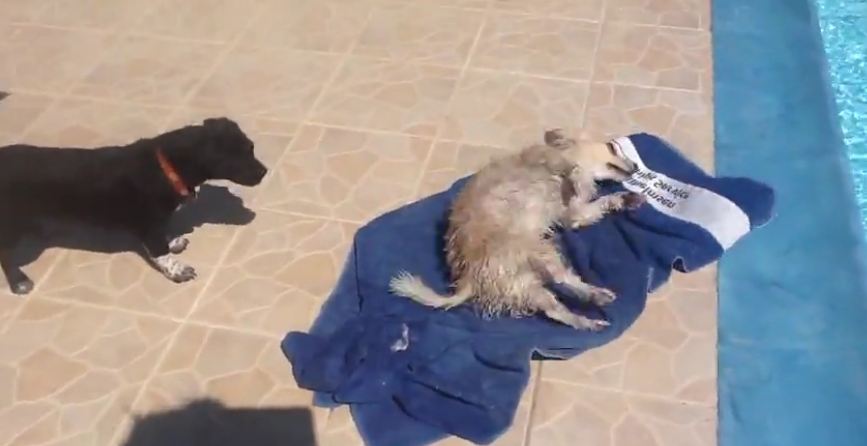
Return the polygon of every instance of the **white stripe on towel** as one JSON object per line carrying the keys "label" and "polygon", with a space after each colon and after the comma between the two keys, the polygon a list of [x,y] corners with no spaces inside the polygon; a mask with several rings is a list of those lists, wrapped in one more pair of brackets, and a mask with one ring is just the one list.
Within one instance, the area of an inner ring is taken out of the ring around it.
{"label": "white stripe on towel", "polygon": [[643,194],[654,209],[668,216],[689,222],[700,226],[710,233],[724,249],[728,249],[739,239],[748,233],[750,229],[749,219],[742,209],[725,197],[709,190],[685,183],[649,169],[643,162],[630,138],[621,137],[611,141],[624,157],[634,162],[639,170],[623,183],[624,187],[630,191]]}

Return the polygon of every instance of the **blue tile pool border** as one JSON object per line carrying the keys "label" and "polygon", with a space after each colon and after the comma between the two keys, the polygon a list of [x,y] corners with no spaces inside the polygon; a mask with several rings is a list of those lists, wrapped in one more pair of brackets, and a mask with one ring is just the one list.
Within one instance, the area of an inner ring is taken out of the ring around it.
{"label": "blue tile pool border", "polygon": [[735,246],[719,264],[719,446],[867,445],[867,275],[864,237],[854,194],[854,188],[830,85],[814,0],[714,0],[713,25],[716,167],[719,175],[751,177],[766,182],[777,191],[776,219]]}

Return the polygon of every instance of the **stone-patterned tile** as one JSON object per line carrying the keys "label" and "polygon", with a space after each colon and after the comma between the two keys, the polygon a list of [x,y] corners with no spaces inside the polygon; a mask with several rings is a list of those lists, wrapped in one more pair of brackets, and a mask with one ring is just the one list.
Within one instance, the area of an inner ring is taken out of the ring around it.
{"label": "stone-patterned tile", "polygon": [[[298,125],[296,121],[250,115],[242,115],[234,114],[227,108],[203,108],[188,106],[182,106],[171,115],[165,125],[165,129],[173,129],[188,125],[200,125],[206,118],[229,117],[237,122],[244,132],[251,136],[263,135],[292,137],[296,132]],[[275,162],[279,154],[268,152],[265,159]],[[256,149],[258,154],[259,149],[258,143]],[[254,142],[258,142],[254,137]]]}
{"label": "stone-patterned tile", "polygon": [[105,2],[101,0],[45,0],[34,2],[30,3],[40,3],[44,5],[40,12],[32,21],[41,24],[57,26],[110,30],[127,29],[134,20],[138,19],[151,8],[152,2],[143,0],[133,1],[128,0]]}
{"label": "stone-patterned tile", "polygon": [[606,21],[619,21],[640,24],[666,26],[710,30],[710,1],[706,0],[608,0],[606,6]]}
{"label": "stone-patterned tile", "polygon": [[175,41],[146,37],[127,37],[102,59],[95,69],[73,87],[72,94],[157,105],[168,106],[180,104],[195,86],[199,84],[210,72],[219,54],[224,49],[222,45]]}
{"label": "stone-patterned tile", "polygon": [[606,137],[620,136],[635,132],[650,132],[666,138],[687,156],[702,167],[709,170],[713,168],[713,108],[711,99],[705,94],[683,91],[667,90],[596,83],[591,85],[584,128],[588,131]]}
{"label": "stone-patterned tile", "polygon": [[113,38],[104,34],[92,32],[55,29],[23,25],[11,25],[7,27],[0,27],[0,84],[5,89],[13,91],[18,90],[51,93],[64,93],[72,83],[81,78],[94,67],[98,59],[111,45]]}
{"label": "stone-patterned tile", "polygon": [[483,13],[474,11],[417,4],[413,2],[385,2],[379,4],[374,10],[367,25],[359,38],[353,54],[404,61],[408,61],[458,67],[463,66],[483,20]]}
{"label": "stone-patterned tile", "polygon": [[593,64],[594,52],[600,28],[599,23],[542,18],[531,16],[504,14],[496,14],[489,18],[471,60],[471,67],[494,69],[546,76],[586,80],[590,78]]}
{"label": "stone-patterned tile", "polygon": [[602,13],[604,0],[584,0],[580,1],[568,0],[492,0],[492,5],[495,10],[499,10],[520,13],[544,16],[589,20],[596,21],[600,19]]}
{"label": "stone-patterned tile", "polygon": [[250,115],[259,118],[283,120],[298,122],[306,115],[338,64],[338,56],[273,48],[238,48],[229,55],[191,99],[191,105],[199,108],[228,110],[233,115]]}
{"label": "stone-patterned tile", "polygon": [[551,128],[562,128],[568,132],[574,132],[580,125],[587,93],[587,85],[583,83],[543,79],[485,71],[469,71],[458,87],[443,130],[443,137],[450,140],[458,140],[470,143],[512,148],[541,141],[545,130]]}
{"label": "stone-patterned tile", "polygon": [[457,69],[354,58],[350,58],[327,91],[313,113],[313,119],[318,122],[335,125],[401,132],[422,136],[433,136],[446,111],[448,101],[454,90],[459,74]]}
{"label": "stone-patterned tile", "polygon": [[418,197],[425,197],[446,190],[453,182],[463,177],[474,173],[493,159],[510,153],[504,149],[490,146],[467,144],[450,141],[440,141],[434,145],[428,163],[427,168],[423,175]]}
{"label": "stone-patterned tile", "polygon": [[122,419],[177,327],[175,323],[162,319],[46,301],[39,299],[30,299],[21,312],[7,327],[0,339],[0,445],[68,444],[99,446],[109,444],[118,422]]}
{"label": "stone-patterned tile", "polygon": [[33,21],[46,6],[43,2],[38,2],[31,0],[4,0],[2,9],[0,7],[0,26],[8,23],[27,22]]}
{"label": "stone-patterned tile", "polygon": [[41,114],[45,112],[54,101],[52,97],[31,95],[30,94],[11,94],[0,99],[0,145],[15,142],[20,139],[22,134]]}
{"label": "stone-patterned tile", "polygon": [[166,117],[166,109],[79,99],[66,99],[58,102],[39,117],[23,138],[26,143],[41,145],[67,147],[94,147],[115,144],[127,144],[140,138],[154,136],[158,134]]}
{"label": "stone-patterned tile", "polygon": [[[297,387],[292,376],[291,367],[280,350],[279,338],[262,336],[234,331],[189,324],[182,327],[167,355],[146,387],[133,411],[136,418],[176,408],[192,401],[206,399],[229,408],[302,408],[311,406],[312,394]],[[320,408],[311,408],[315,424],[311,429],[323,425],[328,412]],[[126,438],[133,420],[128,418],[122,425],[118,440]]]}
{"label": "stone-patterned tile", "polygon": [[[137,254],[130,250],[138,248],[134,239],[120,235],[100,233],[95,230],[81,231],[83,235],[76,235],[76,250],[67,252],[54,267],[50,275],[42,281],[39,291],[41,295],[64,301],[83,302],[179,318],[186,316],[196,299],[211,277],[215,267],[239,225],[251,218],[244,214],[240,200],[224,199],[228,194],[210,190],[206,197],[201,193],[199,199],[176,216],[175,221],[184,222],[182,231],[189,231],[193,225],[197,226],[193,232],[186,235],[190,242],[188,249],[177,257],[197,269],[198,276],[195,280],[182,284],[175,284],[153,268]],[[216,209],[222,205],[227,209]],[[231,220],[232,225],[224,223]]]}
{"label": "stone-patterned tile", "polygon": [[274,171],[270,180],[257,200],[257,205],[272,209],[324,217],[330,217],[361,222],[405,203],[412,198],[431,144],[427,139],[400,135],[371,133],[310,125],[302,128],[290,148]]}
{"label": "stone-patterned tile", "polygon": [[342,53],[348,50],[358,37],[366,23],[372,4],[366,1],[341,0],[269,0],[266,4],[264,12],[257,18],[241,40],[241,46],[249,47],[273,46],[277,47]]}
{"label": "stone-patterned tile", "polygon": [[353,420],[349,406],[344,405],[336,408],[328,412],[327,418],[317,435],[317,446],[364,446],[364,443]]}
{"label": "stone-patterned tile", "polygon": [[132,26],[132,31],[138,33],[178,38],[226,42],[233,40],[241,33],[260,11],[262,0],[156,0],[153,8]]}
{"label": "stone-patterned tile", "polygon": [[711,61],[710,34],[704,31],[677,29],[612,22],[605,22],[598,50],[594,80],[652,87],[663,87],[697,91],[710,91]]}
{"label": "stone-patterned tile", "polygon": [[551,361],[544,364],[543,379],[656,395],[665,398],[708,404],[716,403],[716,294],[711,291],[683,290],[668,285],[651,297],[643,314],[622,337],[604,346],[591,350],[569,361]]}
{"label": "stone-patterned tile", "polygon": [[710,446],[715,444],[716,411],[713,407],[676,402],[599,389],[547,381],[543,379],[538,393],[530,434],[530,445],[573,445],[579,438],[583,444],[598,446]]}
{"label": "stone-patterned tile", "polygon": [[242,230],[229,250],[225,261],[208,290],[198,301],[192,318],[200,321],[281,336],[292,330],[306,331],[318,312],[319,308],[332,289],[338,275],[342,269],[357,225],[294,216],[262,210],[253,223]]}
{"label": "stone-patterned tile", "polygon": [[[501,436],[492,443],[491,446],[525,446],[525,439],[527,431],[530,427],[531,409],[536,393],[537,378],[540,371],[541,362],[536,361],[531,364],[531,374],[529,382],[520,401],[511,427]],[[434,446],[470,446],[474,444],[467,441],[456,437],[451,437],[434,444]]]}

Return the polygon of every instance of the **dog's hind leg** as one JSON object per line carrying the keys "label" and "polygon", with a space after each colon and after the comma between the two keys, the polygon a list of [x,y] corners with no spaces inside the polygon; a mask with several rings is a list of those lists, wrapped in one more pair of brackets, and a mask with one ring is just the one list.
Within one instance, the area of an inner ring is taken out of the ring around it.
{"label": "dog's hind leg", "polygon": [[14,264],[11,255],[13,249],[21,238],[25,231],[25,224],[20,222],[13,224],[8,221],[4,223],[0,221],[0,268],[5,276],[11,291],[16,294],[22,295],[30,293],[34,288],[34,282],[21,270],[20,266]]}
{"label": "dog's hind leg", "polygon": [[530,260],[534,270],[548,281],[565,286],[574,293],[581,301],[588,302],[601,306],[609,304],[615,300],[616,296],[612,291],[588,284],[567,265],[552,244],[545,243],[545,247],[534,255]]}
{"label": "dog's hind leg", "polygon": [[194,268],[181,262],[172,255],[172,247],[166,237],[166,232],[165,225],[155,225],[141,230],[140,235],[146,251],[150,260],[159,271],[165,276],[171,280],[178,283],[190,281],[197,276],[196,272]]}
{"label": "dog's hind leg", "polygon": [[556,295],[542,286],[533,291],[532,298],[537,309],[541,311],[549,318],[567,325],[579,330],[583,330],[598,331],[610,325],[607,321],[599,319],[593,319],[574,313],[567,307],[556,299]]}
{"label": "dog's hind leg", "polygon": [[189,240],[181,235],[170,240],[168,244],[169,250],[171,254],[179,254],[183,252],[187,248],[189,244]]}

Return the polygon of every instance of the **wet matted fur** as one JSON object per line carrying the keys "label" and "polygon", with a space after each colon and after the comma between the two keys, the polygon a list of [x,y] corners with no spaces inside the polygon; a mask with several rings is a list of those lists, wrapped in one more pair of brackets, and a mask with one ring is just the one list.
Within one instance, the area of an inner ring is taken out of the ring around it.
{"label": "wet matted fur", "polygon": [[470,179],[456,198],[451,210],[446,238],[446,258],[451,272],[455,294],[451,297],[438,295],[417,277],[407,273],[401,273],[391,281],[391,288],[394,293],[433,307],[448,308],[470,301],[488,316],[505,315],[520,316],[541,312],[550,318],[578,329],[598,330],[608,325],[605,320],[593,320],[571,312],[546,285],[556,283],[569,288],[579,299],[599,305],[608,304],[616,298],[611,291],[587,284],[565,263],[551,235],[555,225],[576,228],[596,223],[607,213],[638,206],[644,202],[640,194],[624,192],[596,198],[596,180],[622,181],[635,169],[635,165],[621,156],[611,145],[603,143],[578,143],[555,130],[546,132],[544,144],[533,145],[515,154],[491,162]]}

